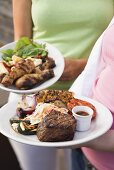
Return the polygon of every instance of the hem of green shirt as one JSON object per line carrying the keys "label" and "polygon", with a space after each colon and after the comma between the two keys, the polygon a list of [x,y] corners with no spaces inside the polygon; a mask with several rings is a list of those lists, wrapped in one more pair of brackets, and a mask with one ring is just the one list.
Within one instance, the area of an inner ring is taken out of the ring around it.
{"label": "hem of green shirt", "polygon": [[49,89],[62,90],[69,90],[69,89],[73,83],[75,81],[73,80],[71,81],[58,81],[54,84],[51,86],[47,88]]}

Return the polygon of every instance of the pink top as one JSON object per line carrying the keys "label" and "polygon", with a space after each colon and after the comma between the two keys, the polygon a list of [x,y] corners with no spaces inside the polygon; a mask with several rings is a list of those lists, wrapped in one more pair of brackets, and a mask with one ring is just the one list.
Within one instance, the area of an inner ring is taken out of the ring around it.
{"label": "pink top", "polygon": [[[101,55],[102,62],[101,63],[104,69],[102,71],[97,78],[93,88],[93,94],[92,98],[95,99],[105,105],[112,113],[112,114],[114,118],[114,25],[112,25],[106,32],[103,39]],[[82,148],[83,151],[92,164],[98,169],[96,170],[114,170],[114,153],[97,151],[90,149],[86,148]],[[112,129],[114,129],[114,122],[111,128]]]}

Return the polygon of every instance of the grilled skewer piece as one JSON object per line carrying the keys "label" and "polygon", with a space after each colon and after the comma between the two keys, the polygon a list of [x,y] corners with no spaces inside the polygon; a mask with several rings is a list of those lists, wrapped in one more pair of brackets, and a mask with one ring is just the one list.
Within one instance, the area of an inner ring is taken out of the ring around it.
{"label": "grilled skewer piece", "polygon": [[17,63],[12,69],[10,73],[3,77],[3,78],[1,82],[4,86],[8,86],[12,85],[15,80],[26,74],[32,73],[32,72],[35,67],[35,66],[33,62],[34,61],[32,61],[28,59],[26,60],[23,59]]}
{"label": "grilled skewer piece", "polygon": [[6,73],[1,73],[0,76],[0,82],[1,84],[2,80],[6,75]]}
{"label": "grilled skewer piece", "polygon": [[56,66],[55,61],[51,58],[47,58],[47,59],[42,65],[42,69],[50,69],[55,67]]}
{"label": "grilled skewer piece", "polygon": [[29,89],[35,85],[38,84],[38,85],[53,77],[54,77],[54,73],[52,69],[49,69],[41,71],[39,74],[34,73],[32,74],[27,74],[23,76],[16,81],[16,87],[20,89]]}

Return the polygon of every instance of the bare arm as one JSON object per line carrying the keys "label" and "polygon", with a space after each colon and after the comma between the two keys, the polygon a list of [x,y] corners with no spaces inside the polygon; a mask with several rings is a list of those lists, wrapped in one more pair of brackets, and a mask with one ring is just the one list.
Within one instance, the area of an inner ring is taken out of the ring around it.
{"label": "bare arm", "polygon": [[14,31],[14,39],[16,40],[23,36],[28,36],[30,39],[32,36],[32,25],[31,10],[31,2],[32,4],[31,0],[12,0],[13,6],[13,15]]}
{"label": "bare arm", "polygon": [[109,131],[100,137],[85,144],[85,146],[90,148],[102,151],[113,152],[114,152],[114,130],[109,130]]}
{"label": "bare arm", "polygon": [[[81,144],[74,146],[70,147],[73,149],[78,148],[85,147],[101,151],[110,152],[114,152],[114,130],[109,130],[108,132],[101,136],[93,140],[86,143]],[[69,148],[68,146],[67,148]]]}
{"label": "bare arm", "polygon": [[65,68],[63,74],[60,79],[60,80],[65,81],[73,80],[77,78],[78,76],[83,70],[87,62],[87,59],[65,59]]}
{"label": "bare arm", "polygon": [[[16,40],[23,36],[28,36],[30,39],[32,36],[32,26],[31,9],[31,0],[12,0],[13,4],[13,14],[14,30],[14,39]],[[64,81],[69,80],[73,80],[81,73],[84,68],[86,63],[86,59],[79,59],[75,60],[71,59],[65,59],[65,69],[63,74],[60,80]]]}

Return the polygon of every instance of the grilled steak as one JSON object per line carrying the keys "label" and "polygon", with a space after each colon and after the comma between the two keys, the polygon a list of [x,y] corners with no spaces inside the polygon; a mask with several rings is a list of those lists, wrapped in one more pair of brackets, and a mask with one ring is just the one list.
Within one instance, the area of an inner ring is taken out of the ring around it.
{"label": "grilled steak", "polygon": [[67,141],[72,140],[74,136],[76,126],[76,122],[75,118],[71,115],[67,114],[64,114],[60,112],[53,110],[52,110],[50,114],[46,115],[42,122],[38,124],[37,131],[37,136],[40,141],[48,142],[52,142]]}

